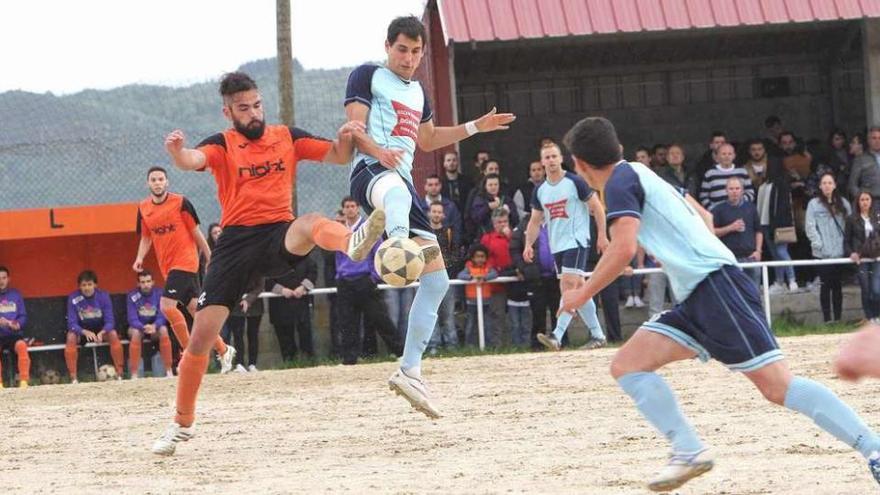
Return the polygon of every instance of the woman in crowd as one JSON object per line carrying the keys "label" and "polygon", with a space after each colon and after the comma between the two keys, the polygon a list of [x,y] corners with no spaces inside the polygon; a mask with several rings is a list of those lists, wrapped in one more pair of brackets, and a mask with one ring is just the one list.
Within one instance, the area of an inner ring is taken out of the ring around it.
{"label": "woman in crowd", "polygon": [[[821,176],[819,185],[820,194],[808,203],[805,221],[805,232],[810,241],[813,256],[819,260],[844,257],[845,218],[850,215],[852,210],[848,201],[839,194],[833,174],[827,173]],[[821,265],[816,267],[821,281],[820,300],[824,322],[840,321],[842,306],[841,265]]]}
{"label": "woman in crowd", "polygon": [[857,207],[855,212],[847,218],[845,229],[845,251],[858,266],[858,278],[861,289],[861,297],[864,314],[866,319],[876,323],[880,320],[880,262],[863,259],[870,258],[877,258],[880,254],[880,214],[873,207],[871,194],[867,191],[861,191],[857,199]]}
{"label": "woman in crowd", "polygon": [[481,190],[475,197],[469,214],[471,220],[477,227],[480,235],[493,231],[492,218],[492,213],[498,209],[505,209],[509,216],[509,221],[512,226],[518,224],[518,215],[515,206],[510,198],[506,198],[500,191],[501,186],[500,177],[496,174],[487,174],[483,180]]}
{"label": "woman in crowd", "polygon": [[[792,201],[789,183],[791,179],[784,169],[780,160],[769,160],[768,164],[767,179],[758,190],[757,199],[757,205],[764,241],[774,261],[791,261],[791,257],[788,248],[788,244],[797,241],[794,232],[794,220],[792,208]],[[775,281],[770,292],[779,293],[786,289],[793,291],[799,290],[793,266],[774,267],[775,275]]]}

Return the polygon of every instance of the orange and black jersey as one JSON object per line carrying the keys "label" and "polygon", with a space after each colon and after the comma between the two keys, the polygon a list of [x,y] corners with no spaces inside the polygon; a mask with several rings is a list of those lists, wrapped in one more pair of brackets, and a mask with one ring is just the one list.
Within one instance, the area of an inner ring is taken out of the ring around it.
{"label": "orange and black jersey", "polygon": [[157,204],[150,198],[145,199],[139,204],[137,216],[137,233],[151,239],[163,277],[167,277],[170,270],[179,270],[194,273],[198,272],[199,261],[196,244],[192,231],[200,223],[195,209],[188,199],[178,194],[168,193],[166,199],[161,203]]}
{"label": "orange and black jersey", "polygon": [[322,161],[332,147],[332,142],[315,136],[298,128],[279,125],[268,125],[260,139],[251,141],[233,128],[207,138],[196,147],[206,155],[206,166],[200,170],[210,169],[218,186],[218,198],[222,210],[221,225],[225,227],[231,225],[252,226],[293,220],[291,200],[295,179],[295,168],[299,160]]}

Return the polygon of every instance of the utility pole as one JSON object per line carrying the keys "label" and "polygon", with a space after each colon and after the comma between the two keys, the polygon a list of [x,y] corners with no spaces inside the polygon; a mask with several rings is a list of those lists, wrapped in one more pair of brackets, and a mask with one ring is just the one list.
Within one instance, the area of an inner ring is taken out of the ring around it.
{"label": "utility pole", "polygon": [[[294,111],[294,93],[293,80],[291,11],[290,0],[276,0],[276,25],[277,53],[279,110],[280,120],[284,125],[293,126],[295,122]],[[294,215],[297,211],[297,201],[296,188],[294,187],[292,195],[292,203]]]}

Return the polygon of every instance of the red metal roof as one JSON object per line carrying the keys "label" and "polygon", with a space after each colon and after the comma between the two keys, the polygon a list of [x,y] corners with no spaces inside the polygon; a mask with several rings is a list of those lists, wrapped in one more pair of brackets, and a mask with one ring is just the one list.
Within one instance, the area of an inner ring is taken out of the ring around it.
{"label": "red metal roof", "polygon": [[518,39],[613,33],[759,25],[768,24],[855,19],[865,17],[880,17],[880,0],[438,0],[444,34],[447,41],[463,42],[472,41],[501,41]]}

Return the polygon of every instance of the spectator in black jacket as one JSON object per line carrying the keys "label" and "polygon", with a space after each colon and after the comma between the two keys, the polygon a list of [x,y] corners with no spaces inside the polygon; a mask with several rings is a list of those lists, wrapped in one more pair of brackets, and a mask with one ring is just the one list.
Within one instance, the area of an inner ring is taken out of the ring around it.
{"label": "spectator in black jacket", "polygon": [[[274,327],[278,341],[282,357],[286,362],[295,359],[298,348],[306,358],[314,358],[314,352],[311,321],[311,313],[312,297],[308,292],[314,289],[317,278],[317,264],[311,256],[307,256],[295,266],[293,270],[279,277],[267,279],[266,290],[283,296],[269,299],[269,311],[270,321]],[[297,336],[300,341],[297,347]]]}
{"label": "spectator in black jacket", "polygon": [[858,277],[861,289],[861,297],[865,318],[870,321],[876,323],[880,317],[880,261],[862,261],[863,258],[875,258],[880,256],[880,213],[873,206],[873,200],[869,191],[862,191],[857,197],[857,207],[852,215],[848,216],[846,220],[844,241],[845,251],[858,266]]}

